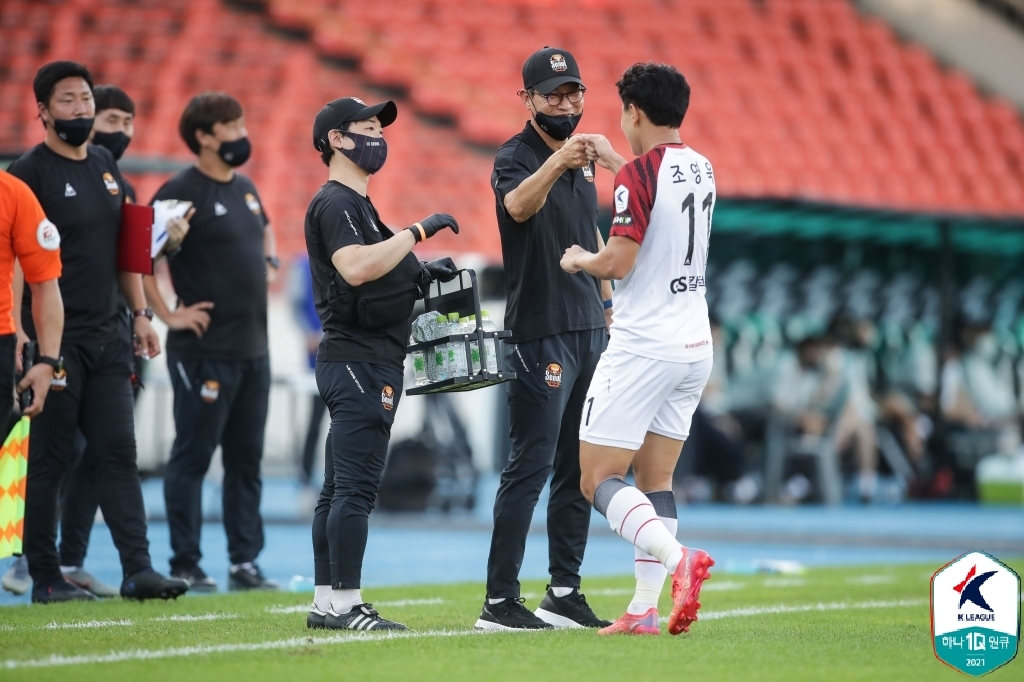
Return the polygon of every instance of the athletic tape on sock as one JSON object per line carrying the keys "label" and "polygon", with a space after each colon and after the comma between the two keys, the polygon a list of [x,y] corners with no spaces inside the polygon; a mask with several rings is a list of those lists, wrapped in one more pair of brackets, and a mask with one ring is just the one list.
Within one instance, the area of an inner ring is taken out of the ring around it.
{"label": "athletic tape on sock", "polygon": [[629,487],[622,479],[612,477],[605,480],[596,488],[594,499],[594,507],[603,515],[607,517],[607,510],[610,502],[614,495],[624,488]]}
{"label": "athletic tape on sock", "polygon": [[651,502],[655,510],[659,517],[677,519],[677,509],[673,491],[669,490],[664,490],[644,493]]}

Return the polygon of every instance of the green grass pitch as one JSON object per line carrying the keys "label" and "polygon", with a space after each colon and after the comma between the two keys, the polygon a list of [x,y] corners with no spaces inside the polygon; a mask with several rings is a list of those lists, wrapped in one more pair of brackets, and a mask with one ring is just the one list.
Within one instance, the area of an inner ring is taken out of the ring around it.
{"label": "green grass pitch", "polygon": [[[59,680],[284,680],[362,679],[526,681],[541,680],[871,680],[966,680],[934,659],[929,636],[929,579],[936,565],[811,570],[803,576],[739,576],[715,573],[702,592],[702,618],[686,637],[599,637],[591,631],[479,634],[470,630],[482,604],[483,585],[469,584],[365,589],[363,597],[375,602],[383,615],[406,623],[415,631],[405,636],[308,632],[304,624],[308,596],[287,593],[235,594],[183,598],[175,602],[135,604],[119,600],[62,606],[0,608],[0,680]],[[613,619],[624,610],[632,590],[631,577],[585,580],[584,591],[597,613]],[[1024,680],[1024,663],[1020,657],[987,678],[993,680]],[[535,607],[545,585],[531,580],[523,585],[528,607]],[[660,615],[669,614],[666,586]],[[1024,560],[1008,562],[1019,572],[1024,571]]]}

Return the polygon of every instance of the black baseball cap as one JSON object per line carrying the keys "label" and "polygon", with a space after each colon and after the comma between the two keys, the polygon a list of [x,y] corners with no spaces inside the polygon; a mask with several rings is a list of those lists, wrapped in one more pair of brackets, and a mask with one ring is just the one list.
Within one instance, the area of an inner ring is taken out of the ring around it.
{"label": "black baseball cap", "polygon": [[397,108],[393,100],[373,105],[367,105],[357,97],[345,97],[330,102],[324,106],[315,118],[313,129],[313,147],[321,152],[325,148],[327,136],[330,131],[339,128],[343,123],[366,120],[375,116],[379,119],[382,127],[387,127],[395,121],[397,116]]}
{"label": "black baseball cap", "polygon": [[523,66],[523,81],[525,90],[535,90],[544,95],[549,94],[558,87],[566,83],[576,83],[583,86],[576,60],[569,52],[563,49],[546,46],[529,56]]}

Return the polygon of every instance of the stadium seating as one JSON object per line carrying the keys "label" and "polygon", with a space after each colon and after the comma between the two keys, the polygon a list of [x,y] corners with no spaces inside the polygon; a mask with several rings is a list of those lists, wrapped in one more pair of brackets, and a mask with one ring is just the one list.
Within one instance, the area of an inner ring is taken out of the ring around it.
{"label": "stadium seating", "polygon": [[[178,137],[176,123],[188,96],[205,89],[229,90],[243,102],[256,153],[244,170],[254,178],[280,235],[284,253],[301,250],[304,207],[326,175],[310,143],[310,122],[325,100],[347,94],[378,100],[389,87],[407,93],[398,121],[389,131],[389,166],[373,181],[371,194],[386,221],[400,227],[437,210],[454,213],[467,229],[429,242],[431,249],[479,252],[494,260],[500,253],[489,183],[490,151],[523,126],[527,116],[517,98],[523,57],[544,44],[564,46],[578,56],[589,91],[581,130],[604,133],[624,152],[614,81],[627,65],[650,58],[678,65],[693,85],[691,108],[683,127],[683,138],[712,160],[724,197],[789,197],[915,210],[1024,215],[1024,130],[1018,110],[1002,99],[983,97],[963,74],[942,69],[924,49],[901,43],[884,23],[860,16],[849,0],[406,0],[382,4],[338,0],[105,0],[0,0],[0,153],[17,153],[40,140],[30,82],[37,67],[50,59],[73,58],[87,63],[99,81],[121,84],[139,103],[138,136],[127,155],[186,161],[192,158]],[[137,175],[140,200],[148,200],[166,175]],[[611,174],[597,172],[602,204],[610,198]],[[335,68],[329,60],[358,67],[358,71]]]}
{"label": "stadium seating", "polygon": [[[310,45],[267,32],[263,17],[231,9],[219,0],[145,0],[141,2],[0,0],[0,153],[17,153],[41,141],[31,83],[37,67],[53,59],[75,59],[89,65],[98,83],[115,83],[125,88],[138,104],[137,135],[126,157],[153,157],[188,162],[193,157],[178,136],[176,122],[191,95],[210,88],[230,92],[242,102],[254,148],[253,158],[242,170],[253,177],[278,233],[282,252],[288,255],[303,250],[303,220],[308,201],[326,178],[326,169],[311,144],[311,120],[327,100],[348,95],[380,100],[381,95],[369,91],[353,73],[324,65]],[[451,129],[424,124],[404,105],[397,122],[388,129],[389,165],[371,185],[371,195],[386,222],[398,229],[435,211],[451,212],[467,227],[459,236],[444,234],[429,243],[431,250],[480,252],[494,257],[497,251],[493,227],[493,195],[489,189],[490,159],[465,148]],[[132,176],[140,201],[148,201],[168,175],[147,174]]]}
{"label": "stadium seating", "polygon": [[[322,54],[359,62],[371,83],[406,89],[419,111],[454,119],[466,140],[497,146],[522,124],[523,110],[514,94],[521,85],[520,68],[525,55],[545,44],[562,46],[576,54],[589,89],[582,129],[604,133],[620,146],[618,105],[613,84],[626,65],[651,59],[673,63],[685,73],[693,86],[692,108],[683,127],[683,137],[715,162],[723,195],[796,197],[903,209],[1024,215],[1024,129],[1017,111],[1007,101],[983,98],[963,74],[942,69],[925,50],[900,43],[886,24],[859,15],[849,0],[560,0],[407,0],[382,11],[379,5],[348,0],[269,0],[270,20],[293,30],[305,27]],[[599,173],[603,198],[610,190],[610,178]]]}

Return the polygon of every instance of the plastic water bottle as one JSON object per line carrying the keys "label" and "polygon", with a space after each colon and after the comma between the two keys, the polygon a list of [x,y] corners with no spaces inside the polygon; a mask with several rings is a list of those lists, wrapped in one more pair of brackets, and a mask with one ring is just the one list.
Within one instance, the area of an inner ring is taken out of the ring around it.
{"label": "plastic water bottle", "polygon": [[[448,344],[447,353],[448,364],[450,377],[463,376],[467,376],[467,360],[465,350],[465,345],[463,341],[453,341]],[[448,334],[462,334],[463,332],[458,313],[450,313],[448,317]]]}
{"label": "plastic water bottle", "polygon": [[[470,341],[470,357],[471,363],[466,364],[471,366],[471,371],[472,375],[476,375],[480,373],[481,369],[479,341]],[[465,334],[474,334],[476,331],[476,315],[461,318],[460,323]]]}
{"label": "plastic water bottle", "polygon": [[[421,350],[412,352],[412,358],[414,377],[414,383],[417,387],[422,386],[428,383],[426,368],[426,361],[424,351]],[[418,343],[415,334],[410,336],[410,346]]]}
{"label": "plastic water bottle", "polygon": [[[434,366],[436,375],[435,381],[443,381],[451,376],[449,363],[447,357],[447,344],[438,344],[433,347]],[[446,316],[440,315],[435,316],[435,323],[431,337],[433,339],[440,338],[449,334],[447,320]]]}
{"label": "plastic water bottle", "polygon": [[[487,372],[493,374],[497,374],[496,340],[492,338],[485,339],[486,363]],[[490,319],[488,311],[482,309],[481,314],[481,326],[484,332],[494,332],[498,330]]]}

